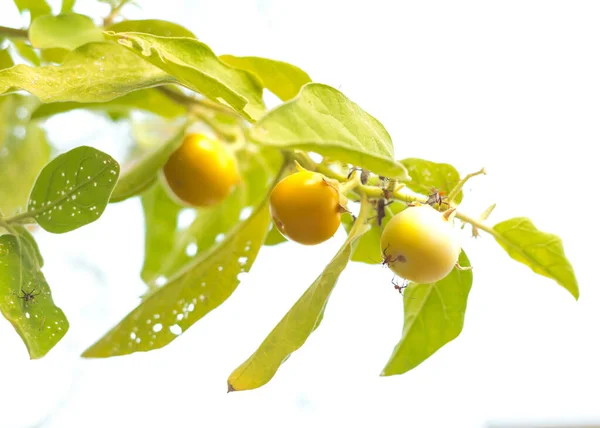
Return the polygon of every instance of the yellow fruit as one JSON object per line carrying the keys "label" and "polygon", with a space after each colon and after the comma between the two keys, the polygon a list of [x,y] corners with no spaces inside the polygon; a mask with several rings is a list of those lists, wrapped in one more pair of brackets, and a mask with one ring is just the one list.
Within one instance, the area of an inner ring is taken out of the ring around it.
{"label": "yellow fruit", "polygon": [[410,207],[395,215],[387,224],[381,236],[381,250],[386,261],[391,270],[402,278],[418,283],[431,283],[441,280],[449,274],[457,262],[461,249],[458,237],[454,228],[442,213],[427,205]]}
{"label": "yellow fruit", "polygon": [[235,187],[240,181],[236,158],[232,152],[220,142],[207,137],[201,134],[189,134],[184,139],[183,143],[171,156],[163,168],[164,177],[173,193],[182,203],[199,207],[205,207],[215,205],[229,196]]}
{"label": "yellow fruit", "polygon": [[326,241],[334,235],[340,225],[341,217],[339,205],[340,200],[338,191],[325,181],[321,174],[309,171],[301,171],[290,175],[278,183],[273,190],[270,197],[270,208],[274,223],[280,232],[289,239],[305,245],[314,245]]}

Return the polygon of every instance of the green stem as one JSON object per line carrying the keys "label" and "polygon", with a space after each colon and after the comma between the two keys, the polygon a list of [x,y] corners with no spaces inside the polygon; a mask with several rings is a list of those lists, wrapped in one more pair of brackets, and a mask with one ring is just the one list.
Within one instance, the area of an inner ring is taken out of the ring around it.
{"label": "green stem", "polygon": [[484,168],[482,168],[482,169],[474,173],[467,174],[464,178],[460,180],[454,188],[453,188],[448,196],[448,203],[451,204],[468,180],[474,177],[482,174],[486,174],[486,172]]}
{"label": "green stem", "polygon": [[112,9],[109,15],[105,18],[104,17],[103,23],[104,27],[107,27],[111,25],[116,17],[118,16],[122,8],[128,1],[129,0],[121,0],[121,1],[117,6]]}
{"label": "green stem", "polygon": [[28,37],[28,31],[25,29],[17,29],[8,27],[0,26],[0,36],[3,36],[11,38],[16,38],[27,39]]}

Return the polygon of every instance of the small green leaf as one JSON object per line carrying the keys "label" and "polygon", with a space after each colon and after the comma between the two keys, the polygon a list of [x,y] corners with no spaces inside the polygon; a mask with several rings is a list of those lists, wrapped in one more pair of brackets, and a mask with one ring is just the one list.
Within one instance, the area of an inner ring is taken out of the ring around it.
{"label": "small green leaf", "polygon": [[336,89],[322,84],[307,83],[297,97],[270,111],[251,130],[252,139],[261,144],[288,150],[295,149],[310,151],[361,167],[382,175],[403,179],[408,179],[406,169],[394,160],[394,148],[390,137],[383,125]]}
{"label": "small green leaf", "polygon": [[30,111],[35,108],[36,102],[30,97],[15,95],[1,98],[0,107],[0,210],[7,215],[12,215],[20,209],[25,208],[31,189],[39,173],[50,158],[50,147],[47,141],[45,132],[38,126],[28,121]]}
{"label": "small green leaf", "polygon": [[179,130],[171,139],[129,166],[121,175],[113,192],[111,198],[111,202],[118,202],[139,194],[152,185],[156,180],[161,169],[168,159],[171,154],[180,146],[187,128],[187,123],[179,129]]}
{"label": "small green leaf", "polygon": [[66,112],[77,109],[84,109],[122,115],[134,110],[142,110],[168,118],[172,118],[184,115],[187,111],[184,106],[175,102],[160,91],[152,88],[131,92],[113,100],[101,103],[95,102],[86,103],[70,102],[62,102],[43,104],[36,109],[32,115],[32,119],[39,119]]}
{"label": "small green leaf", "polygon": [[268,233],[266,238],[265,241],[264,245],[271,246],[277,245],[281,243],[287,242],[287,240],[279,231],[273,224],[271,224],[271,228]]}
{"label": "small green leaf", "polygon": [[276,95],[283,101],[287,101],[297,95],[304,84],[311,82],[309,75],[299,68],[293,65],[284,62],[258,57],[238,57],[230,55],[221,55],[218,59],[234,67],[246,70],[252,73],[262,81],[264,87],[268,89]]}
{"label": "small green leaf", "polygon": [[[10,55],[8,48],[4,48],[6,49],[0,49],[0,70],[12,67],[14,63]],[[0,38],[0,43],[1,45],[2,41]]]}
{"label": "small green leaf", "polygon": [[367,210],[363,209],[347,239],[338,252],[315,281],[306,291],[265,339],[256,351],[246,361],[233,371],[228,380],[228,391],[238,391],[258,388],[270,381],[284,361],[295,351],[299,349],[318,326],[324,313],[326,305],[339,277],[349,262],[352,249],[358,238],[368,231],[370,225],[366,222]]}
{"label": "small green leaf", "polygon": [[106,32],[107,37],[116,41],[149,62],[173,76],[183,85],[217,102],[223,102],[242,114],[251,121],[258,119],[263,114],[265,109],[262,99],[262,87],[259,81],[251,74],[245,71],[234,68],[220,61],[209,47],[195,39],[182,37],[161,37],[148,34],[127,32],[123,33]]}
{"label": "small green leaf", "polygon": [[193,33],[182,26],[172,22],[154,19],[150,19],[146,20],[125,20],[111,25],[105,29],[116,33],[123,32],[129,32],[144,33],[164,37],[181,37],[196,38]]}
{"label": "small green leaf", "polygon": [[[40,66],[40,59],[37,52],[27,42],[20,40],[15,40],[12,42],[21,57],[30,63],[38,67]],[[2,73],[0,73],[0,96],[3,92],[2,85]],[[26,69],[27,67],[23,65],[20,65],[12,69],[13,70],[25,67]]]}
{"label": "small green leaf", "polygon": [[[404,326],[401,340],[396,346],[388,362],[382,372],[382,376],[388,376],[402,374],[416,367],[436,352],[442,347],[457,337],[462,331],[467,302],[473,279],[472,270],[460,270],[456,268],[447,277],[434,283],[426,284],[416,284],[412,283],[404,290]],[[459,258],[459,262],[462,267],[467,267],[471,264],[463,251]]]}
{"label": "small green leaf", "polygon": [[[409,158],[400,161],[406,168],[412,180],[406,183],[411,190],[426,195],[431,193],[432,187],[447,194],[457,185],[460,180],[460,174],[452,165],[444,163],[438,163],[426,160],[415,158]],[[456,203],[461,203],[463,195],[461,190],[453,201]]]}
{"label": "small green leaf", "polygon": [[[52,298],[50,289],[41,271],[41,263],[33,237],[29,235],[24,239],[19,236],[7,234],[0,236],[0,309],[3,315],[13,326],[24,342],[32,359],[41,358],[56,345],[66,333],[69,327],[68,322],[62,310],[55,305]],[[33,293],[26,300],[27,293]]]}
{"label": "small green leaf", "polygon": [[35,218],[39,225],[49,232],[56,233],[63,233],[71,231],[97,220],[104,211],[119,176],[120,165],[110,156],[91,147],[81,146],[57,157],[43,168],[34,185],[28,204],[28,216]]}
{"label": "small green leaf", "polygon": [[45,0],[13,0],[18,9],[20,13],[22,13],[27,10],[30,11],[31,21],[35,20],[39,16],[46,15],[51,13],[51,9]]}
{"label": "small green leaf", "polygon": [[493,228],[493,235],[498,243],[502,246],[511,258],[528,266],[536,273],[554,280],[572,294],[577,301],[579,297],[579,290],[577,280],[572,266],[566,257],[561,239],[555,235],[538,230],[528,218],[518,217],[498,223]]}
{"label": "small green leaf", "polygon": [[102,31],[94,23],[90,17],[74,13],[64,13],[56,16],[48,15],[39,17],[32,22],[29,31],[29,38],[33,47],[42,49],[53,48],[61,48],[69,50],[73,50],[82,45],[92,42],[99,42],[104,40]]}
{"label": "small green leaf", "polygon": [[0,71],[0,95],[22,89],[34,94],[43,102],[73,101],[82,102],[102,102],[111,100],[130,92],[159,85],[165,83],[174,83],[174,79],[161,70],[142,60],[121,46],[113,43],[98,43],[85,44],[69,54],[61,66],[48,66],[37,68],[20,65]]}
{"label": "small green leaf", "polygon": [[83,353],[83,357],[98,358],[130,354],[134,352],[147,351],[164,347],[211,311],[220,305],[234,292],[240,281],[240,274],[249,271],[263,243],[270,220],[268,204],[266,199],[258,209],[219,245],[187,266],[180,274],[152,294],[101,339]]}
{"label": "small green leaf", "polygon": [[63,0],[61,8],[61,13],[67,13],[72,11],[75,4],[76,0]]}

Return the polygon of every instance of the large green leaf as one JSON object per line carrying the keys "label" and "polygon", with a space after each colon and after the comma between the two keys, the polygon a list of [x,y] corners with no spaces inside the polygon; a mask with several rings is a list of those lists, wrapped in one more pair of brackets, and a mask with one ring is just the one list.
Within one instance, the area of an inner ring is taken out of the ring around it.
{"label": "large green leaf", "polygon": [[111,196],[111,202],[118,202],[139,194],[150,186],[155,182],[161,169],[168,159],[171,154],[180,146],[187,128],[187,124],[184,124],[174,136],[165,143],[133,163],[122,173],[114,190]]}
{"label": "large green leaf", "polygon": [[51,9],[46,0],[14,0],[15,4],[21,13],[27,10],[30,11],[31,21],[35,20],[39,16],[46,15],[51,13]]}
{"label": "large green leaf", "polygon": [[132,110],[142,110],[168,118],[172,118],[184,115],[187,111],[185,107],[177,103],[160,91],[156,89],[150,88],[132,92],[110,101],[100,103],[96,102],[83,103],[73,102],[60,102],[44,104],[41,105],[33,112],[32,119],[39,119],[77,109],[84,109],[122,115],[127,113]]}
{"label": "large green leaf", "polygon": [[116,33],[123,32],[133,32],[151,34],[156,36],[169,37],[184,37],[195,38],[195,35],[190,31],[178,24],[172,22],[154,19],[150,19],[146,20],[125,20],[111,25],[105,29]]}
{"label": "large green leaf", "polygon": [[149,34],[128,32],[117,33],[111,32],[106,32],[107,36],[133,51],[142,58],[173,76],[183,85],[215,101],[227,104],[242,114],[248,119],[254,121],[263,115],[265,109],[262,99],[262,87],[259,81],[252,74],[242,70],[234,68],[220,61],[209,47],[195,39],[184,37],[162,37]]}
{"label": "large green leaf", "polygon": [[82,102],[102,102],[111,100],[130,92],[167,83],[175,82],[174,78],[133,54],[121,46],[113,43],[103,43],[99,42],[84,45],[69,54],[61,66],[48,66],[37,68],[20,65],[0,71],[0,95],[22,89],[34,94],[43,102],[73,101]]}
{"label": "large green leaf", "polygon": [[168,344],[191,326],[225,301],[238,286],[240,273],[249,271],[263,243],[270,220],[268,202],[266,198],[258,209],[220,244],[211,251],[193,261],[181,273],[152,294],[101,339],[83,353],[83,357],[94,358],[108,357],[158,349]]}
{"label": "large green leaf", "polygon": [[579,290],[577,280],[572,266],[566,257],[561,239],[555,235],[538,230],[528,218],[518,217],[501,222],[495,225],[491,231],[497,242],[504,248],[511,258],[530,267],[537,274],[553,279],[573,295],[575,299],[579,299]]}
{"label": "large green leaf", "polygon": [[[406,184],[413,191],[426,195],[431,193],[432,188],[448,193],[457,185],[460,180],[460,174],[452,165],[444,163],[438,163],[422,159],[414,158],[408,158],[400,161],[406,168],[412,180]],[[455,204],[462,202],[462,191],[460,191],[454,199]]]}
{"label": "large green leaf", "polygon": [[101,28],[100,30],[88,16],[72,13],[64,13],[56,16],[48,15],[42,16],[34,20],[31,25],[29,31],[29,38],[33,47],[42,49],[53,48],[60,48],[72,50],[86,43],[103,41],[104,37]]}
{"label": "large green leaf", "polygon": [[322,84],[307,83],[297,97],[270,111],[251,129],[251,137],[258,143],[283,149],[296,149],[310,151],[361,167],[385,176],[407,179],[407,173],[404,167],[394,160],[394,148],[390,137],[383,125],[336,89]]}
{"label": "large green leaf", "polygon": [[284,102],[296,96],[299,92],[303,85],[311,81],[309,75],[299,68],[285,62],[258,57],[238,57],[230,55],[221,55],[218,59],[234,67],[246,70],[257,76],[262,82],[264,87],[268,89],[276,95]]}
{"label": "large green leaf", "polygon": [[50,156],[50,147],[47,141],[45,133],[40,127],[28,121],[31,109],[35,107],[36,102],[29,97],[14,95],[0,98],[0,210],[8,216],[25,207],[32,186],[40,171],[49,160]]}
{"label": "large green leaf", "polygon": [[62,310],[55,305],[52,298],[50,289],[41,271],[42,261],[33,238],[24,229],[20,229],[22,233],[27,233],[26,237],[22,237],[8,234],[0,236],[0,309],[3,315],[13,326],[24,342],[32,359],[41,358],[58,343],[68,330],[69,324]]}
{"label": "large green leaf", "polygon": [[[462,331],[467,302],[473,279],[472,270],[460,270],[456,268],[447,277],[434,283],[426,284],[416,284],[412,283],[404,290],[404,325],[401,339],[394,349],[392,354],[382,373],[382,376],[402,374],[416,367],[436,352],[443,346],[457,337]],[[459,257],[459,262],[462,267],[467,267],[471,264],[463,251]]]}
{"label": "large green leaf", "polygon": [[352,248],[360,236],[369,230],[369,226],[366,220],[368,211],[363,208],[345,243],[319,276],[271,332],[255,352],[246,361],[233,371],[228,380],[228,391],[236,391],[254,389],[266,384],[276,373],[283,362],[295,351],[299,349],[318,326],[323,316],[327,302],[340,275],[346,267],[350,259]]}
{"label": "large green leaf", "polygon": [[35,218],[38,224],[46,230],[53,233],[65,233],[83,226],[97,220],[103,212],[119,177],[120,166],[112,157],[92,147],[80,146],[66,153],[60,155],[43,168],[36,181],[29,199],[27,217]]}

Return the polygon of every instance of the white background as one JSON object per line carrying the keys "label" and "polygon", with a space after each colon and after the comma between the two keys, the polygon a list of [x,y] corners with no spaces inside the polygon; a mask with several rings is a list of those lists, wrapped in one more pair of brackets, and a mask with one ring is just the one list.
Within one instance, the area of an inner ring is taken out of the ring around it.
{"label": "white background", "polygon": [[[143,9],[125,8],[127,17],[171,19],[187,27],[219,54],[256,55],[289,61],[305,69],[313,79],[338,88],[382,122],[393,137],[398,159],[412,156],[455,164],[464,175],[485,166],[489,174],[468,184],[464,210],[475,216],[493,202],[499,203],[490,222],[525,214],[541,229],[560,235],[580,281],[581,297],[578,303],[557,284],[510,260],[488,236],[474,242],[465,231],[463,244],[474,266],[474,281],[462,334],[420,366],[404,375],[386,378],[378,376],[402,331],[402,301],[390,284],[390,272],[378,266],[351,265],[341,277],[319,330],[285,363],[270,384],[251,392],[226,394],[226,378],[249,355],[318,274],[342,242],[343,232],[322,246],[307,248],[292,244],[262,250],[249,276],[228,301],[167,347],[155,352],[105,360],[82,361],[78,355],[137,305],[144,287],[139,277],[143,254],[143,227],[139,200],[110,206],[99,222],[66,235],[37,234],[47,264],[44,270],[57,302],[68,315],[72,327],[62,342],[43,360],[32,361],[9,323],[0,319],[0,428],[41,426],[55,428],[85,427],[244,426],[345,426],[355,421],[363,426],[452,427],[498,426],[502,423],[600,423],[600,291],[598,287],[598,181],[596,148],[600,138],[600,3],[593,1],[447,1],[391,2],[228,0],[205,2],[140,0]],[[48,121],[49,136],[62,151],[81,144],[95,145],[121,159],[130,137],[128,127],[111,125],[93,114],[78,112]],[[9,0],[1,0],[0,25],[17,26],[24,22]],[[108,7],[89,0],[80,0],[76,11],[104,16]]]}

